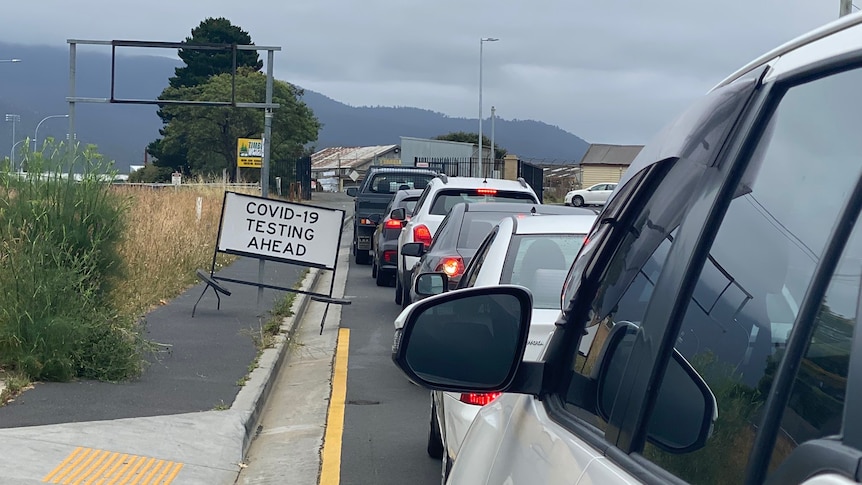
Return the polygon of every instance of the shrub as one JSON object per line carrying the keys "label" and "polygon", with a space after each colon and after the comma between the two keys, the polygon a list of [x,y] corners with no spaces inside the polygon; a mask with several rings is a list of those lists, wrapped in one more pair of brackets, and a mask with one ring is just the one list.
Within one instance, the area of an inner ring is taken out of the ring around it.
{"label": "shrub", "polygon": [[67,380],[78,377],[116,381],[137,375],[142,367],[140,331],[133,319],[118,315],[111,302],[112,288],[122,277],[123,264],[118,249],[123,233],[127,203],[110,188],[110,167],[92,145],[81,151],[76,147],[46,144],[41,152],[24,153],[24,164],[29,172],[22,175],[6,172],[0,175],[0,327],[0,367],[25,373],[34,380]]}

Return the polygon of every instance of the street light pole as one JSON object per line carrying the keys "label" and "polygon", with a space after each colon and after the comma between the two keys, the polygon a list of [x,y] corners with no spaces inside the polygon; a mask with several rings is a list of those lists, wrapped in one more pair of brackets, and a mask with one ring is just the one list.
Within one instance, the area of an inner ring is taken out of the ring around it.
{"label": "street light pole", "polygon": [[38,135],[39,129],[42,123],[49,119],[56,118],[67,118],[70,116],[67,114],[63,114],[61,115],[51,115],[44,118],[37,124],[35,131],[33,142],[33,151],[36,151],[38,148],[37,139],[38,141]]}
{"label": "street light pole", "polygon": [[482,148],[482,132],[483,110],[482,94],[483,82],[483,46],[485,42],[494,42],[500,40],[496,38],[487,37],[480,39],[479,73],[479,123],[478,146],[479,167],[482,174],[479,175],[484,175],[483,149]]}
{"label": "street light pole", "polygon": [[4,59],[0,60],[0,63],[17,63],[21,62],[21,59],[14,58],[12,59]]}
{"label": "street light pole", "polygon": [[20,115],[16,114],[5,114],[5,122],[12,122],[12,149],[10,153],[10,161],[13,168],[14,166],[14,147],[17,143],[15,142],[16,134],[16,126],[19,121],[20,123]]}
{"label": "street light pole", "polygon": [[[10,167],[11,171],[15,171],[14,156],[15,147],[27,140],[23,139],[13,144],[12,148],[10,151],[10,162],[11,166]],[[19,168],[19,172],[23,172],[23,161],[22,162],[22,166],[20,167]]]}
{"label": "street light pole", "polygon": [[492,162],[491,163],[491,171],[495,166],[496,159],[495,142],[495,106],[492,105],[491,110],[491,158]]}

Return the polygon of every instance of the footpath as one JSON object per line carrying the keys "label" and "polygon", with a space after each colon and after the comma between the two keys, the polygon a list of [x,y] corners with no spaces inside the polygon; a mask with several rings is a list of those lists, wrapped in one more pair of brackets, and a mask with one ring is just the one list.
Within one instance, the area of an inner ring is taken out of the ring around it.
{"label": "footpath", "polygon": [[[208,290],[191,318],[192,307],[205,287],[197,284],[172,301],[147,315],[148,338],[164,345],[167,350],[154,358],[140,380],[119,384],[88,382],[38,384],[0,410],[0,484],[71,483],[132,483],[213,485],[241,483],[317,483],[320,445],[323,437],[333,355],[340,312],[330,307],[322,340],[316,341],[324,305],[299,294],[294,303],[294,316],[285,319],[277,345],[262,352],[252,373],[248,372],[257,354],[251,332],[284,293],[267,289],[259,304],[256,287],[226,283],[233,295],[221,297],[221,310],[217,310],[213,290]],[[281,367],[301,369],[283,372],[280,379],[300,379],[287,387],[298,397],[312,395],[317,397],[307,410],[301,399],[284,414],[294,416],[291,423],[271,430],[262,426],[261,416]],[[266,262],[265,281],[288,287],[297,282],[304,291],[328,292],[332,272]],[[255,465],[265,465],[263,458],[250,467],[244,462],[258,433],[261,440],[282,446],[281,453],[292,457],[281,477]],[[352,219],[352,199],[342,194],[315,193],[309,204],[345,210],[347,233]],[[258,261],[242,258],[218,274],[256,282]],[[344,241],[340,249],[335,293],[342,291],[349,258]],[[301,367],[312,350],[317,377],[310,380]],[[284,430],[300,431],[303,436],[283,435]]]}

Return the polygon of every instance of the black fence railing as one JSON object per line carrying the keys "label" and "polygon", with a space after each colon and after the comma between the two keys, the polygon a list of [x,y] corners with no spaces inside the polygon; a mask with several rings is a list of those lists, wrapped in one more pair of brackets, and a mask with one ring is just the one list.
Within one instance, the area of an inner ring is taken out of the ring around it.
{"label": "black fence railing", "polygon": [[269,188],[270,194],[286,198],[290,200],[311,200],[311,157],[302,157],[302,158],[290,160],[274,160],[270,167]]}
{"label": "black fence railing", "polygon": [[488,158],[483,159],[481,164],[477,157],[466,158],[450,157],[416,157],[414,160],[416,167],[427,167],[450,176],[482,177],[503,178],[503,160],[492,160]]}

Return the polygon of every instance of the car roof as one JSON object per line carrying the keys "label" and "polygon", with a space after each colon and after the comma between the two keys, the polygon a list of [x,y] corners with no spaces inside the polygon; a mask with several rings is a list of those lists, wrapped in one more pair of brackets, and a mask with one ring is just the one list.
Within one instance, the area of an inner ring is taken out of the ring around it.
{"label": "car roof", "polygon": [[476,188],[492,188],[502,190],[527,191],[533,192],[529,185],[519,180],[511,180],[490,178],[468,177],[454,176],[456,177],[444,176],[439,176],[433,180],[429,184],[441,185],[441,188],[452,188],[456,189],[463,188],[471,189]]}
{"label": "car roof", "polygon": [[399,199],[414,196],[412,197],[417,197],[421,195],[424,189],[403,189],[397,191],[395,197]]}
{"label": "car roof", "polygon": [[543,214],[560,214],[565,215],[572,214],[595,215],[594,211],[584,208],[571,207],[563,205],[519,203],[513,202],[467,202],[458,204],[452,208],[463,203],[465,212],[501,212],[524,213],[535,209],[536,213]]}
{"label": "car roof", "polygon": [[514,224],[514,234],[588,234],[598,216],[595,214],[590,215],[582,214],[573,214],[571,215],[549,215],[527,216],[512,216]]}
{"label": "car roof", "polygon": [[426,168],[420,168],[405,166],[373,166],[369,168],[368,173],[374,172],[375,173],[399,173],[419,174],[438,175],[438,172],[432,169]]}
{"label": "car roof", "polygon": [[852,14],[846,15],[819,28],[811,31],[779,46],[765,53],[742,67],[723,80],[709,91],[713,91],[723,86],[727,85],[764,65],[768,64],[777,58],[805,46],[836,33],[862,23],[862,12],[857,12]]}

